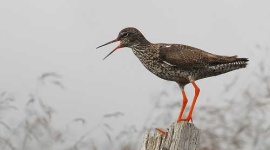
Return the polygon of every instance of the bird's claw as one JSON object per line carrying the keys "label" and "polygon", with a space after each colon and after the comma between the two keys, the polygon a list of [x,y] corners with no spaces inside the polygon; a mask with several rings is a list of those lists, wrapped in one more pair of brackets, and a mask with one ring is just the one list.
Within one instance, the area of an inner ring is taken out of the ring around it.
{"label": "bird's claw", "polygon": [[184,119],[182,118],[178,120],[176,121],[178,122],[185,121],[189,122],[190,120],[192,124],[193,122],[193,121],[192,117],[188,117]]}
{"label": "bird's claw", "polygon": [[158,128],[155,129],[164,136],[166,136],[168,132],[162,129]]}

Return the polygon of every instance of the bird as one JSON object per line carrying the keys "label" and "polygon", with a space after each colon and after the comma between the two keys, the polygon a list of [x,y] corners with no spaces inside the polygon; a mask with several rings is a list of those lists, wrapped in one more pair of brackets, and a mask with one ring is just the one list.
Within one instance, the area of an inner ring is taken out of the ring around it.
{"label": "bird", "polygon": [[[182,103],[178,117],[176,122],[185,121],[192,121],[192,118],[195,105],[200,92],[200,88],[198,86],[195,81],[209,77],[220,75],[231,71],[246,67],[249,60],[248,58],[238,58],[237,55],[233,56],[226,56],[213,54],[197,48],[191,46],[180,44],[154,43],[149,42],[141,32],[137,29],[133,27],[128,27],[121,30],[118,35],[117,38],[98,47],[96,49],[118,41],[121,43],[109,53],[104,59],[111,55],[115,51],[125,47],[131,48],[133,52],[141,62],[145,68],[160,78],[170,81],[175,81],[179,86],[181,90],[182,96]],[[184,87],[190,83],[193,85],[195,93],[187,117],[183,117],[184,112],[188,101]]]}

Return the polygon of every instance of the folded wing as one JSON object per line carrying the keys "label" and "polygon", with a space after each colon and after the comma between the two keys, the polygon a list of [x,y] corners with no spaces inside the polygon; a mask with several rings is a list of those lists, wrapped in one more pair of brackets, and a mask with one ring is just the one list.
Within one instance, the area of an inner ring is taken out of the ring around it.
{"label": "folded wing", "polygon": [[184,70],[187,70],[202,69],[206,67],[213,66],[221,64],[234,63],[232,62],[243,61],[249,61],[245,58],[237,58],[237,56],[225,56],[215,55],[196,48],[190,46],[177,44],[172,44],[174,45],[166,46],[161,46],[160,49],[159,58],[163,61]]}

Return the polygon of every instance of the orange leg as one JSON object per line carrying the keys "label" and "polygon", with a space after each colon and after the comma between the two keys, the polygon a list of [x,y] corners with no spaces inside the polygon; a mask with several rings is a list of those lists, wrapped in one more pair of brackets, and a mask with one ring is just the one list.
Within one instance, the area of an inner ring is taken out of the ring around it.
{"label": "orange leg", "polygon": [[200,92],[200,89],[199,88],[193,80],[192,82],[191,82],[194,87],[195,91],[195,96],[194,96],[190,110],[186,119],[183,119],[187,121],[192,120],[192,115],[196,102],[197,99]]}
{"label": "orange leg", "polygon": [[182,105],[179,116],[178,117],[177,122],[183,121],[182,118],[183,114],[187,104],[188,100],[186,96],[186,94],[183,88],[181,88],[182,92],[183,99],[182,104]]}

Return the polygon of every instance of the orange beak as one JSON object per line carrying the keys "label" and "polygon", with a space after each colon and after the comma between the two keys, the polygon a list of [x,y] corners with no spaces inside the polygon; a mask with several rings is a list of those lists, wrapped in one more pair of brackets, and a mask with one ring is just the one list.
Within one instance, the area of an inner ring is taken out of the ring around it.
{"label": "orange beak", "polygon": [[[119,41],[119,40],[117,37],[116,39],[106,43],[102,45],[97,47],[96,49],[100,48],[101,47],[105,46],[112,43]],[[117,47],[113,49],[110,53],[103,58],[103,60],[104,60],[114,52],[118,49],[121,48],[119,44]]]}

